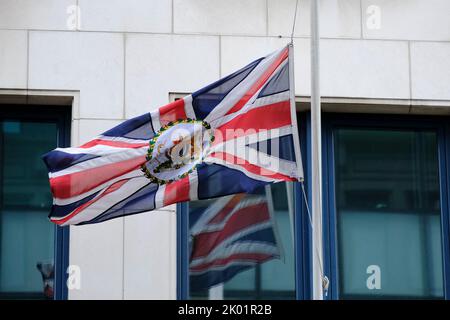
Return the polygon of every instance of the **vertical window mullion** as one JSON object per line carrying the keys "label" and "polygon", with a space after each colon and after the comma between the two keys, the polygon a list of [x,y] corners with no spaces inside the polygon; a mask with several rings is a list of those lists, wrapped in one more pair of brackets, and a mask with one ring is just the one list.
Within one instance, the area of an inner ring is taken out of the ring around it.
{"label": "vertical window mullion", "polygon": [[[294,191],[294,248],[295,262],[296,300],[309,300],[312,296],[312,269],[311,228],[301,183],[297,182],[293,184]],[[311,148],[310,139],[310,117],[308,112],[297,117],[299,123],[300,147],[302,151],[302,157],[303,169],[305,177],[304,182],[305,190],[308,203],[311,203],[311,195],[308,185],[311,175],[311,163],[310,152]]]}
{"label": "vertical window mullion", "polygon": [[447,153],[450,152],[450,128],[447,123],[440,131],[439,140],[440,177],[441,187],[441,211],[442,245],[443,263],[444,287],[445,299],[450,299],[450,243],[449,245],[450,237],[450,221],[449,223],[450,216],[449,212],[450,208],[450,192],[449,188],[450,184],[450,158]]}
{"label": "vertical window mullion", "polygon": [[176,208],[177,228],[177,300],[184,300],[189,299],[189,250],[188,235],[189,215],[188,202],[178,203]]}
{"label": "vertical window mullion", "polygon": [[[0,255],[1,257],[3,244],[2,242],[3,236],[1,227],[3,223],[3,219],[2,208],[4,202],[3,199],[3,191],[4,169],[4,149],[3,145],[4,145],[3,123],[4,119],[0,115]],[[0,262],[0,273],[2,270],[2,265]]]}
{"label": "vertical window mullion", "polygon": [[324,252],[323,256],[324,272],[330,281],[327,296],[323,299],[331,300],[338,299],[338,286],[339,286],[337,265],[338,261],[337,252],[336,221],[335,198],[335,182],[334,161],[333,138],[333,128],[332,123],[326,120],[324,116],[325,121],[324,125],[322,153],[323,195],[323,242],[324,246],[323,251]]}
{"label": "vertical window mullion", "polygon": [[[70,230],[70,226],[63,227],[55,226],[55,267],[54,292],[55,300],[68,300],[68,293],[67,280],[68,278],[67,269],[69,265],[69,252]],[[71,136],[71,117],[69,113],[54,113],[57,114],[57,133],[58,137],[57,141],[58,147],[66,147],[70,146]]]}

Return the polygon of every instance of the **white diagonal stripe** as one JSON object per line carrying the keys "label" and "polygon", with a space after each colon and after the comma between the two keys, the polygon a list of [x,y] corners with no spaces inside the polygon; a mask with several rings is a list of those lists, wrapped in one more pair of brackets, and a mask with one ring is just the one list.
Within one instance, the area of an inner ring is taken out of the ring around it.
{"label": "white diagonal stripe", "polygon": [[143,173],[139,168],[135,170],[131,171],[124,174],[108,181],[94,188],[93,188],[86,192],[79,195],[68,198],[61,199],[54,197],[53,200],[53,204],[62,206],[70,204],[76,202],[85,198],[105,188],[118,181],[126,179],[135,178],[145,177]]}
{"label": "white diagonal stripe", "polygon": [[186,117],[192,119],[196,119],[195,111],[194,111],[192,103],[193,99],[192,95],[189,95],[183,98],[184,102],[184,106]]}
{"label": "white diagonal stripe", "polygon": [[148,147],[140,147],[142,148],[131,149],[129,148],[114,152],[108,154],[104,154],[103,156],[84,161],[73,165],[67,168],[57,172],[49,173],[49,178],[54,178],[87,170],[101,167],[107,165],[137,158],[146,155]]}
{"label": "white diagonal stripe", "polygon": [[245,79],[240,82],[237,86],[230,91],[227,95],[214,109],[204,120],[209,123],[213,122],[217,119],[225,115],[245,94],[259,78],[274,62],[285,48],[281,48],[283,49],[278,50],[265,58],[249,73]]}
{"label": "white diagonal stripe", "polygon": [[[148,184],[149,184],[149,180],[145,177],[140,177],[134,178],[128,181],[118,189],[104,196],[100,199],[91,205],[82,210],[62,225],[71,224],[76,224],[82,222],[91,220],[98,216],[107,210],[112,206],[119,202],[118,199],[124,199],[130,196],[143,187]],[[97,196],[98,198],[101,194]]]}
{"label": "white diagonal stripe", "polygon": [[285,101],[289,101],[289,91],[285,91],[273,95],[262,97],[257,99],[252,103],[248,103],[240,110],[236,112],[222,117],[215,120],[210,123],[213,128],[218,128],[223,125],[232,120],[238,116],[246,113],[251,110],[269,105],[276,103]]}

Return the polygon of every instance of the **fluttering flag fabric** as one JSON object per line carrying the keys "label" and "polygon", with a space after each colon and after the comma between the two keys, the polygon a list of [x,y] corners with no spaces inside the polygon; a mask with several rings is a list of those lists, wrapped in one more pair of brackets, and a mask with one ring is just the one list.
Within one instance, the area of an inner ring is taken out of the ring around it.
{"label": "fluttering flag fabric", "polygon": [[196,208],[191,211],[189,216],[190,248],[190,261],[189,268],[190,274],[189,287],[192,292],[199,292],[229,281],[236,275],[251,268],[270,260],[280,258],[283,252],[279,239],[275,219],[267,197],[259,192],[254,194],[239,194],[222,197],[205,207]]}
{"label": "fluttering flag fabric", "polygon": [[292,46],[288,45],[201,89],[154,111],[128,120],[78,147],[58,148],[42,156],[48,168],[50,186],[53,197],[53,204],[49,217],[51,221],[59,225],[75,225],[97,223],[118,217],[154,210],[178,202],[206,199],[249,191],[268,183],[303,180],[303,175],[295,111],[292,56]]}

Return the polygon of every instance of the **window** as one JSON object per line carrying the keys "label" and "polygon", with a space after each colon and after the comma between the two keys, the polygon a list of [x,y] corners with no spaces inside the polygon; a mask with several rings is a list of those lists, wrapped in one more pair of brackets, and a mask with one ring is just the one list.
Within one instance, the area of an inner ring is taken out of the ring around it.
{"label": "window", "polygon": [[[67,246],[68,231],[54,226],[47,219],[52,202],[48,181],[47,170],[41,158],[42,155],[58,146],[68,145],[68,119],[64,107],[48,108],[39,106],[27,107],[2,105],[0,109],[0,297],[5,298],[47,299],[62,298],[63,294],[61,286],[63,264],[67,265],[67,254],[62,247]],[[55,279],[55,272],[57,277],[61,279]]]}
{"label": "window", "polygon": [[409,118],[398,118],[392,117],[388,120],[369,116],[336,116],[326,116],[325,155],[326,163],[324,172],[328,181],[326,223],[328,243],[328,253],[326,257],[333,288],[331,298],[348,299],[441,299],[445,297],[444,262],[448,253],[444,249],[445,239],[448,235],[446,220],[448,216],[446,204],[447,191],[441,195],[446,176],[442,161],[443,123],[428,119],[417,122]]}

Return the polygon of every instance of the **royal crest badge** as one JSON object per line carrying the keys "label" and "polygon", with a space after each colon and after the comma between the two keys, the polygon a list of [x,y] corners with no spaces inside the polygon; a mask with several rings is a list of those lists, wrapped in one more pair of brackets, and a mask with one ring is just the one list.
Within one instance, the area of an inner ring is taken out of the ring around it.
{"label": "royal crest badge", "polygon": [[189,119],[184,119],[171,122],[161,128],[154,137],[150,140],[148,152],[146,158],[146,163],[142,166],[142,170],[148,178],[154,182],[162,185],[168,183],[184,178],[194,171],[198,165],[202,162],[210,150],[211,144],[214,140],[214,136],[210,125],[205,121]]}

